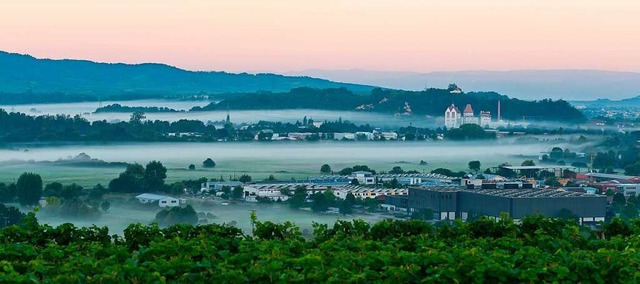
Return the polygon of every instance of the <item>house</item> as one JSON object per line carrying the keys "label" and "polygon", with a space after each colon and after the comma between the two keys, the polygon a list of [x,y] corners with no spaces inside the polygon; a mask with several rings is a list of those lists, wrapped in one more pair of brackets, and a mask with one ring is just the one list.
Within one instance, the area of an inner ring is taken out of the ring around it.
{"label": "house", "polygon": [[157,203],[161,207],[172,207],[181,205],[186,204],[186,199],[179,199],[167,196],[148,193],[144,193],[135,197],[140,203],[145,204]]}

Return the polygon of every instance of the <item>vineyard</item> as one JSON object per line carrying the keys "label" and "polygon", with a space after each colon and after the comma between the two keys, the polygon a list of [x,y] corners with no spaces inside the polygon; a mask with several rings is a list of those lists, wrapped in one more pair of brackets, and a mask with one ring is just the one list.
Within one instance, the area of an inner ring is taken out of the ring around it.
{"label": "vineyard", "polygon": [[252,235],[246,235],[239,229],[225,225],[207,225],[201,226],[179,225],[166,228],[136,224],[129,225],[122,236],[110,235],[106,227],[78,228],[70,224],[53,227],[38,224],[32,213],[20,225],[5,227],[0,233],[0,282],[113,283],[123,282],[142,283],[180,282],[184,283],[267,282],[351,282],[362,283],[377,282],[478,283],[555,282],[608,283],[638,283],[640,279],[640,220],[628,221],[616,219],[597,231],[562,220],[531,216],[517,224],[507,218],[497,221],[482,219],[467,223],[458,222],[434,225],[420,221],[384,221],[372,224],[361,221],[339,221],[332,225],[315,225],[312,236],[306,236],[292,223],[261,222],[252,216],[254,228]]}

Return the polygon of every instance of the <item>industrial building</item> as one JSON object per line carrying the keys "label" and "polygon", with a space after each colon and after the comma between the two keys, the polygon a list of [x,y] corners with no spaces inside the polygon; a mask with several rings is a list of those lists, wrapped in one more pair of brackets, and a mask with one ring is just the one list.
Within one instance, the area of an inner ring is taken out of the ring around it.
{"label": "industrial building", "polygon": [[517,220],[529,215],[538,214],[549,217],[557,217],[562,209],[566,209],[577,215],[580,223],[591,223],[605,220],[607,197],[576,192],[559,190],[517,188],[519,189],[484,189],[474,190],[456,186],[439,186],[437,187],[411,188],[408,196],[396,196],[387,198],[386,202],[395,207],[401,208],[406,205],[410,211],[425,209],[431,209],[434,213],[434,219],[441,220],[465,219],[481,216],[497,218],[504,212],[509,214],[509,216]]}

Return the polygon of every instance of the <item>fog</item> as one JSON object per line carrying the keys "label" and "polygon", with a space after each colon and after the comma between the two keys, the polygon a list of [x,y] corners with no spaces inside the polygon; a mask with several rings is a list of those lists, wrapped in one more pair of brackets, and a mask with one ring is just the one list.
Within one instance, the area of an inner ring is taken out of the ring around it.
{"label": "fog", "polygon": [[[104,184],[116,177],[123,168],[113,167],[79,167],[31,163],[16,164],[14,160],[29,161],[52,161],[85,153],[94,158],[112,162],[134,162],[145,164],[152,160],[158,160],[168,167],[168,181],[205,177],[211,178],[246,173],[261,179],[273,174],[279,179],[302,178],[312,175],[318,175],[320,165],[327,163],[335,170],[358,164],[365,164],[377,170],[388,170],[398,165],[407,170],[429,171],[435,168],[442,167],[457,170],[465,170],[469,160],[480,160],[483,167],[492,167],[504,162],[519,164],[526,159],[534,159],[554,146],[567,147],[577,152],[576,146],[557,142],[516,143],[516,139],[500,139],[495,141],[475,142],[454,142],[436,141],[410,142],[406,141],[362,142],[329,141],[311,142],[294,141],[286,142],[188,143],[146,143],[91,145],[78,144],[62,145],[35,145],[31,144],[15,145],[13,149],[0,149],[0,181],[12,181],[23,171],[32,171],[41,174],[45,182],[53,181],[76,182],[89,186],[99,182]],[[201,163],[210,156],[218,165],[213,169],[201,169]],[[197,171],[187,171],[188,164],[196,165]],[[419,165],[420,160],[426,161],[429,165]]]}
{"label": "fog", "polygon": [[[255,211],[260,221],[284,222],[289,220],[304,230],[312,231],[312,222],[333,224],[336,220],[350,220],[357,218],[372,222],[378,221],[392,216],[377,214],[360,214],[345,216],[333,214],[320,214],[302,210],[292,209],[286,204],[232,203],[228,205],[223,205],[221,200],[211,200],[205,201],[198,199],[192,199],[188,201],[197,212],[212,213],[215,218],[207,219],[208,223],[230,224],[239,228],[247,233],[251,232],[250,212]],[[142,206],[134,200],[111,200],[112,206],[107,212],[103,212],[100,218],[90,220],[74,219],[66,217],[51,216],[46,209],[39,212],[37,216],[40,222],[54,226],[59,224],[71,222],[78,226],[90,226],[94,224],[98,226],[108,226],[111,234],[122,234],[124,229],[131,223],[149,224],[154,220],[155,216],[162,208],[155,206]]]}

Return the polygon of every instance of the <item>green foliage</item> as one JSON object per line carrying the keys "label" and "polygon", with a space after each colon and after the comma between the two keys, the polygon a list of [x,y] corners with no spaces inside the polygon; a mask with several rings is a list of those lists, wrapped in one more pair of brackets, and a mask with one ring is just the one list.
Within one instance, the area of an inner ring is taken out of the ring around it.
{"label": "green foliage", "polygon": [[43,192],[42,184],[42,180],[39,174],[24,172],[26,173],[21,174],[16,184],[16,188],[18,200],[21,205],[37,205]]}
{"label": "green foliage", "polygon": [[243,176],[242,174],[238,180],[241,182],[246,183],[251,182],[252,178],[251,176],[247,174],[243,174]]}
{"label": "green foliage", "polygon": [[637,266],[640,260],[637,248],[640,244],[640,220],[625,221],[617,218],[601,230],[606,239],[598,238],[596,233],[573,222],[536,216],[524,217],[518,225],[505,215],[498,221],[482,218],[468,223],[456,222],[434,226],[419,220],[402,221],[386,220],[371,225],[361,220],[338,221],[332,225],[314,223],[313,236],[308,239],[303,238],[299,228],[291,223],[260,222],[252,213],[253,234],[247,237],[239,229],[224,225],[177,225],[162,229],[156,225],[131,224],[124,231],[124,236],[109,235],[106,227],[78,228],[71,224],[57,226],[39,225],[32,212],[23,219],[22,225],[3,228],[0,232],[0,264],[4,272],[0,275],[3,282],[47,282],[162,283],[289,282],[322,283],[330,282],[475,283],[633,283],[640,281]]}
{"label": "green foliage", "polygon": [[449,139],[458,141],[471,140],[480,140],[495,139],[496,137],[494,133],[486,132],[481,126],[474,124],[463,124],[458,128],[450,129],[447,133],[446,137]]}
{"label": "green foliage", "polygon": [[306,186],[300,185],[296,186],[294,192],[292,196],[288,201],[290,207],[296,209],[305,206],[306,202],[307,194],[307,190]]}
{"label": "green foliage", "polygon": [[394,166],[390,172],[389,170],[389,174],[403,174],[406,172],[399,166]]}
{"label": "green foliage", "polygon": [[164,181],[167,177],[166,173],[167,171],[166,167],[164,167],[162,163],[158,161],[152,161],[146,165],[144,175],[144,180],[147,191],[160,191],[164,185]]}
{"label": "green foliage", "polygon": [[157,213],[155,220],[161,227],[166,227],[178,224],[188,224],[193,225],[197,224],[198,220],[197,214],[191,205],[186,205],[188,206],[182,207],[177,206],[169,209],[165,209]]}
{"label": "green foliage", "polygon": [[411,213],[411,219],[422,220],[432,220],[434,216],[434,213],[432,209],[427,208],[423,209],[417,210]]}
{"label": "green foliage", "polygon": [[481,169],[481,165],[480,161],[474,160],[476,161],[470,161],[468,164],[468,168],[473,171],[477,173]]}
{"label": "green foliage", "polygon": [[2,228],[8,226],[19,224],[25,216],[25,214],[21,213],[19,209],[12,206],[5,206],[4,204],[0,203],[0,228]]}
{"label": "green foliage", "polygon": [[205,168],[213,168],[217,165],[216,164],[211,158],[207,158],[204,162],[203,160],[202,166]]}
{"label": "green foliage", "polygon": [[196,169],[195,165],[194,164],[190,164],[188,167],[188,169],[192,171]]}
{"label": "green foliage", "polygon": [[244,194],[244,188],[241,186],[235,186],[231,192],[231,199],[239,200],[239,199],[243,198]]}
{"label": "green foliage", "polygon": [[332,171],[331,167],[327,164],[323,164],[320,169],[320,172],[324,174],[330,174]]}
{"label": "green foliage", "polygon": [[526,160],[520,165],[523,166],[536,166],[535,162],[532,160]]}
{"label": "green foliage", "polygon": [[0,202],[9,202],[13,201],[16,196],[16,185],[12,183],[8,185],[4,183],[0,183]]}

